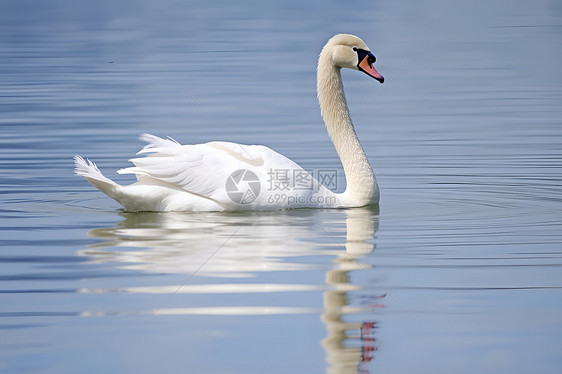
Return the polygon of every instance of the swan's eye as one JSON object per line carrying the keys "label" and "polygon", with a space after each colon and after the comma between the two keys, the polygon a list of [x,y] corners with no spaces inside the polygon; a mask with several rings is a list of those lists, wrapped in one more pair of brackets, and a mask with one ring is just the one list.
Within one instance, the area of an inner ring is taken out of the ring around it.
{"label": "swan's eye", "polygon": [[373,64],[375,61],[376,63],[376,59],[374,55],[373,55],[368,51],[362,49],[356,48],[358,47],[353,47],[353,50],[357,53],[360,60],[361,60],[367,56],[367,63],[368,63],[371,68]]}

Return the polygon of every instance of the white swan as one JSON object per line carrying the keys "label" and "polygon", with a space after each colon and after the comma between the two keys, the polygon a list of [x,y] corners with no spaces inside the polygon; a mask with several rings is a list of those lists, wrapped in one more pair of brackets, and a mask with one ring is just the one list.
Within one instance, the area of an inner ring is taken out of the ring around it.
{"label": "white swan", "polygon": [[382,83],[384,79],[373,66],[375,58],[363,41],[354,35],[338,34],[330,39],[320,54],[317,71],[317,87],[321,113],[332,141],[341,160],[346,177],[347,187],[344,193],[334,193],[294,162],[267,147],[259,145],[244,145],[226,142],[215,142],[193,145],[182,145],[171,139],[163,139],[143,133],[140,138],[148,143],[138,154],[150,153],[149,157],[141,157],[130,160],[135,166],[119,170],[118,173],[131,173],[136,175],[138,181],[132,185],[122,186],[105,177],[93,162],[76,155],[74,159],[76,174],[83,176],[94,186],[118,202],[128,211],[209,211],[272,210],[292,208],[340,208],[357,207],[379,203],[379,191],[375,177],[353,127],[343,89],[340,70],[346,68],[362,71]]}

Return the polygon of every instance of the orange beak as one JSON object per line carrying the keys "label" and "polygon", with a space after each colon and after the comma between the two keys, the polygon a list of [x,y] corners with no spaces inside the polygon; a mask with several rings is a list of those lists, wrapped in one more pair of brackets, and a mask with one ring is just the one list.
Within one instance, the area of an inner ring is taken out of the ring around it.
{"label": "orange beak", "polygon": [[359,58],[358,69],[382,83],[384,82],[384,77],[374,68],[373,64],[376,60],[375,56],[369,51],[366,51],[361,49],[357,49],[358,56]]}

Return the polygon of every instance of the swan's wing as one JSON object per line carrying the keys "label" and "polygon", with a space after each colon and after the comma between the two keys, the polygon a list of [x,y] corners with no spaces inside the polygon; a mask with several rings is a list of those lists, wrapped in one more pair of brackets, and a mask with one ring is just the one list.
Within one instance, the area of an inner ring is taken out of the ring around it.
{"label": "swan's wing", "polygon": [[225,184],[228,177],[236,170],[243,169],[258,171],[273,167],[280,168],[300,168],[297,164],[267,147],[256,145],[244,145],[226,142],[215,142],[193,145],[182,145],[172,139],[162,139],[153,135],[143,134],[140,139],[148,143],[138,154],[151,153],[148,157],[135,158],[130,160],[135,166],[119,170],[120,174],[131,173],[135,174],[140,182],[147,177],[175,186],[192,193],[216,200],[223,200],[225,196]]}

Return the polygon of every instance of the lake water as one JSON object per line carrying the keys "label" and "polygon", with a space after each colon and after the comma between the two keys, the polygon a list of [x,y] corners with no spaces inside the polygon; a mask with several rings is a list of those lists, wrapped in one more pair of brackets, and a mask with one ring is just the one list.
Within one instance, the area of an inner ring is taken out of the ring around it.
{"label": "lake water", "polygon": [[[177,1],[51,1],[3,1],[0,28],[0,373],[558,373],[562,372],[562,8],[560,1],[361,1],[349,2]],[[363,74],[348,70],[342,74],[355,127],[377,176],[381,191],[380,208],[239,213],[128,213],[73,172],[72,156],[80,154],[93,160],[109,176],[122,183],[132,183],[132,176],[114,174],[142,147],[137,134],[147,132],[189,143],[221,140],[267,145],[308,168],[337,170],[339,191],[346,187],[340,163],[322,124],[314,90],[317,54],[328,39],[337,32],[357,33],[371,48],[386,82],[382,86]]]}

